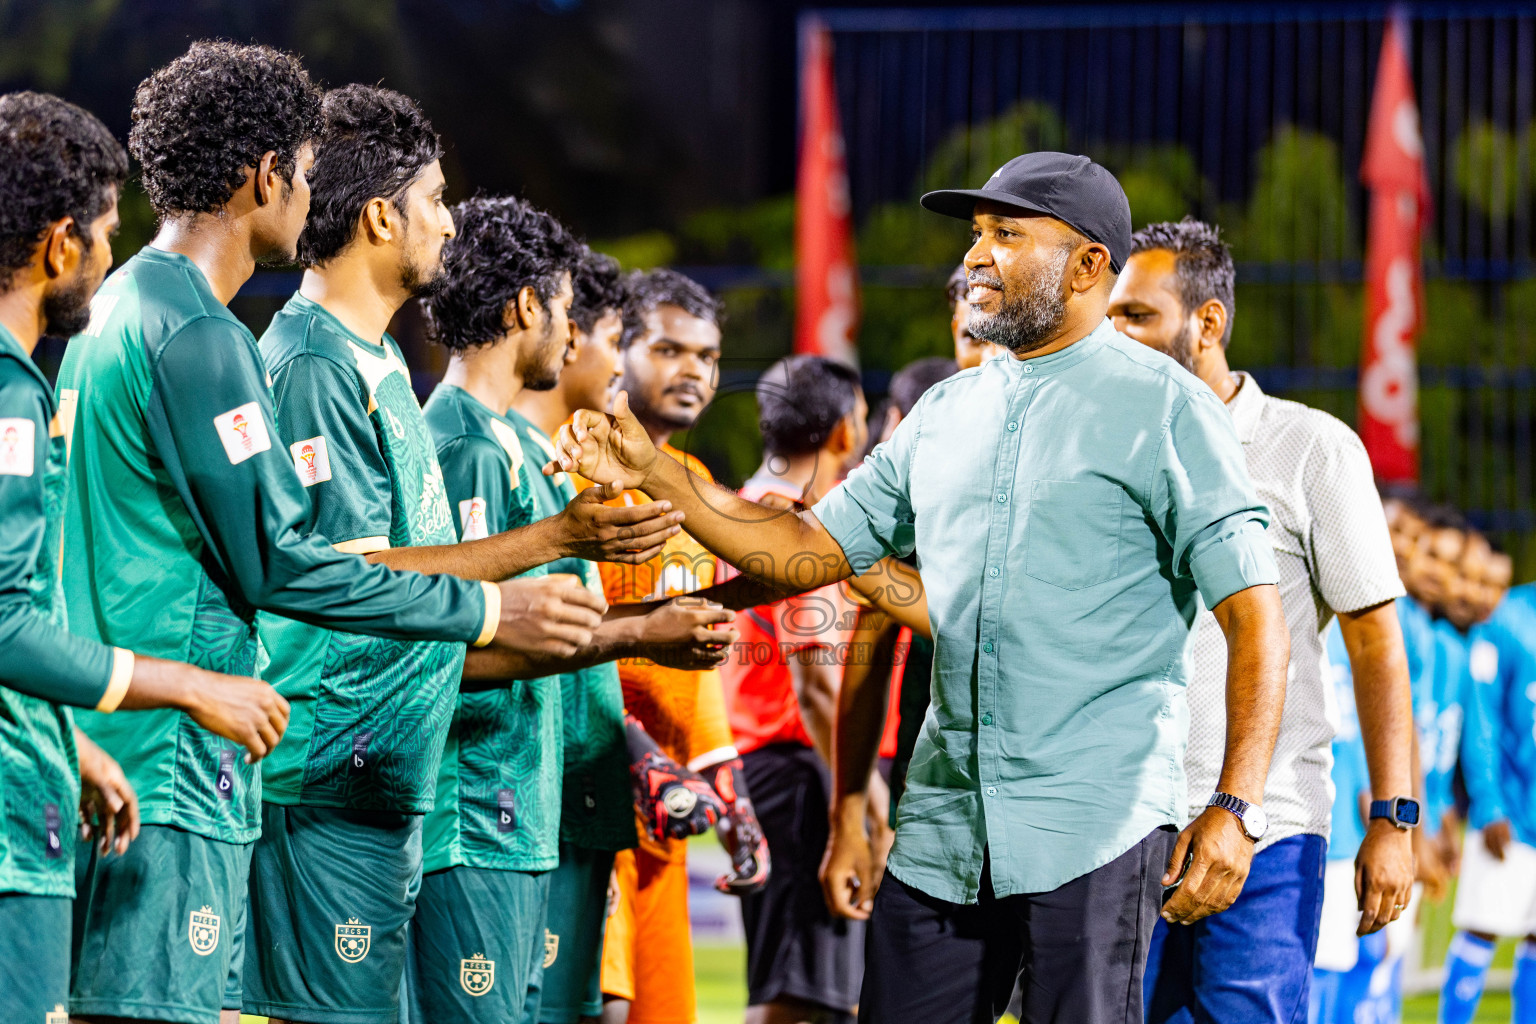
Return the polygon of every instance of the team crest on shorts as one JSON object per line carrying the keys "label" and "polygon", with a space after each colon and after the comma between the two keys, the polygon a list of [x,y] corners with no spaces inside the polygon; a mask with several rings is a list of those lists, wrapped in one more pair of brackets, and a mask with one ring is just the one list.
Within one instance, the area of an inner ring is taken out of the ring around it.
{"label": "team crest on shorts", "polygon": [[45,1013],[44,1024],[69,1024],[69,1013],[62,1004],[56,1004],[54,1009]]}
{"label": "team crest on shorts", "polygon": [[558,955],[560,936],[551,932],[546,927],[544,941],[544,953],[543,966],[546,970],[555,964]]}
{"label": "team crest on shorts", "polygon": [[347,924],[338,924],[335,928],[335,948],[338,955],[345,963],[358,963],[365,959],[370,949],[371,935],[371,926],[360,924],[356,918],[349,918]]}
{"label": "team crest on shorts", "polygon": [[191,912],[189,923],[189,942],[194,952],[202,957],[212,954],[218,947],[221,921],[219,916],[211,911],[210,907],[205,905],[198,911]]}
{"label": "team crest on shorts", "polygon": [[461,960],[460,979],[461,986],[466,993],[473,997],[486,995],[494,985],[495,963],[484,957],[483,953],[477,953],[473,957]]}

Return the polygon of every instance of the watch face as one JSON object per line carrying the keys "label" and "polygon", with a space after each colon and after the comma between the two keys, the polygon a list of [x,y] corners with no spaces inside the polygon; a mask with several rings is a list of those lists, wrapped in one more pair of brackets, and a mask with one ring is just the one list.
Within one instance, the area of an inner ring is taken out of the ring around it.
{"label": "watch face", "polygon": [[1414,826],[1420,823],[1420,808],[1417,801],[1406,799],[1397,801],[1396,814],[1397,820],[1406,826]]}
{"label": "watch face", "polygon": [[1256,805],[1250,805],[1242,818],[1244,829],[1250,837],[1255,840],[1261,839],[1267,830],[1267,816],[1263,808]]}

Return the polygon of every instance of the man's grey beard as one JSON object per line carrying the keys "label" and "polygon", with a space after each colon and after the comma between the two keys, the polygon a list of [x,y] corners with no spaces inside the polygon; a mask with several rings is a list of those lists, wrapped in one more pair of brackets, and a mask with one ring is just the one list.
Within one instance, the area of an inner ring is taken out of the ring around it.
{"label": "man's grey beard", "polygon": [[984,313],[975,304],[969,307],[967,328],[974,337],[1006,347],[1016,355],[1022,355],[1042,347],[1048,338],[1058,330],[1066,319],[1066,304],[1062,288],[1062,280],[1068,262],[1075,251],[1075,247],[1064,247],[1042,260],[1026,291],[1021,295],[1009,295],[1000,277],[973,270],[968,276],[969,283],[988,285],[1002,289],[1002,306],[996,313]]}

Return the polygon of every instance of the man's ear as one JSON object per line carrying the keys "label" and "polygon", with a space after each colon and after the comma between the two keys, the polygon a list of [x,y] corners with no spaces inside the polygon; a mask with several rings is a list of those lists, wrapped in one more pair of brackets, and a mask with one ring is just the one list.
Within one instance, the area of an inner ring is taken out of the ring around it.
{"label": "man's ear", "polygon": [[40,247],[42,269],[46,277],[53,279],[65,276],[83,257],[86,241],[73,230],[76,221],[71,217],[65,217],[50,226],[43,238]]}
{"label": "man's ear", "polygon": [[384,198],[374,197],[367,202],[360,216],[361,223],[368,235],[369,241],[374,244],[386,244],[394,240],[395,233],[398,228],[398,213],[390,202]]}
{"label": "man's ear", "polygon": [[1196,316],[1200,329],[1200,340],[1202,347],[1219,346],[1226,332],[1228,313],[1223,303],[1219,299],[1211,298],[1204,303],[1196,310]]}
{"label": "man's ear", "polygon": [[276,151],[268,151],[260,158],[253,179],[255,205],[262,207],[280,195],[284,182],[278,169],[278,155]]}
{"label": "man's ear", "polygon": [[839,420],[831,429],[825,447],[829,452],[841,456],[851,452],[857,435],[857,431],[853,419],[855,413],[851,412]]}
{"label": "man's ear", "polygon": [[539,300],[536,290],[531,286],[523,286],[513,300],[515,323],[522,330],[530,330],[540,324],[545,313],[543,303]]}
{"label": "man's ear", "polygon": [[1110,256],[1107,248],[1099,243],[1090,243],[1074,252],[1073,261],[1074,270],[1070,280],[1070,289],[1079,294],[1084,294],[1091,291],[1110,276]]}

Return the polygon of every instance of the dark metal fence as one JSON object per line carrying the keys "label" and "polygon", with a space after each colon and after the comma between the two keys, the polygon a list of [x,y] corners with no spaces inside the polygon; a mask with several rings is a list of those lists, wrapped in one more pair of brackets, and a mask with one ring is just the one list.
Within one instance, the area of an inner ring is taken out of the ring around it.
{"label": "dark metal fence", "polygon": [[[816,12],[831,28],[866,291],[865,354],[900,328],[880,319],[886,295],[936,286],[962,249],[953,229],[920,212],[912,200],[924,188],[979,184],[1006,158],[1033,147],[1085,152],[1115,170],[1125,185],[1137,224],[1191,214],[1222,224],[1240,265],[1232,362],[1253,372],[1268,390],[1320,406],[1352,423],[1363,313],[1362,268],[1367,197],[1357,179],[1387,5],[1362,3],[1143,5],[1062,8],[840,9]],[[1428,324],[1420,343],[1424,488],[1430,497],[1452,502],[1516,552],[1525,579],[1536,569],[1536,507],[1532,487],[1536,291],[1532,151],[1536,138],[1536,4],[1467,3],[1414,5],[1406,9],[1434,209],[1424,251]]]}

